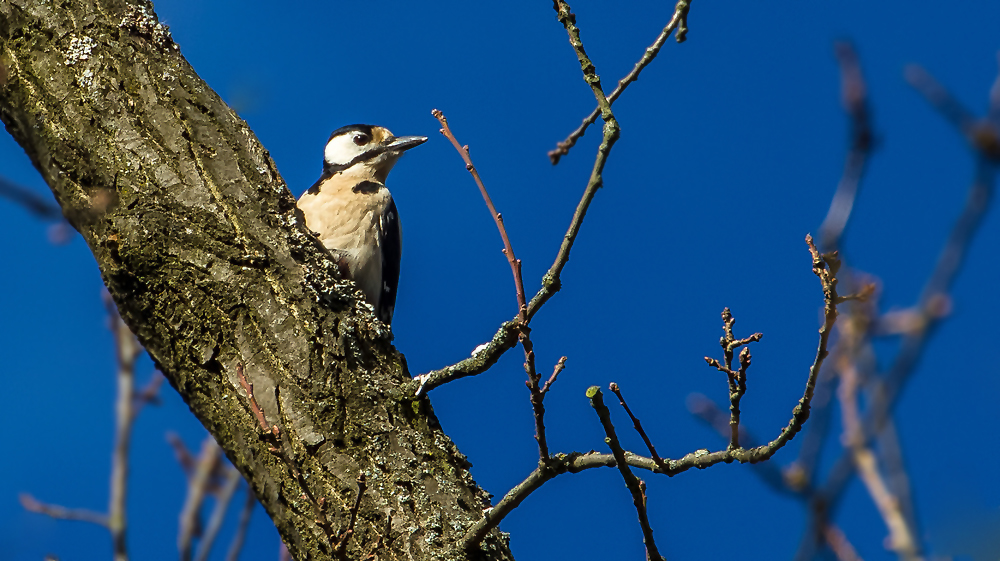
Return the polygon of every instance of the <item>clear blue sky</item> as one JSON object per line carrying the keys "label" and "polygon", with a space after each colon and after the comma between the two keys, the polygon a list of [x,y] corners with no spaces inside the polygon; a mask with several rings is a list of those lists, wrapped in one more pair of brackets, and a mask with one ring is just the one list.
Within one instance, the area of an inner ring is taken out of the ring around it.
{"label": "clear blue sky", "polygon": [[[962,204],[973,169],[964,140],[901,79],[905,64],[920,63],[980,115],[998,69],[1000,3],[981,0],[946,6],[932,1],[836,2],[693,2],[688,42],[669,45],[614,107],[623,131],[564,277],[564,288],[533,321],[535,348],[543,371],[567,354],[567,369],[546,400],[550,447],[555,451],[606,450],[599,423],[583,394],[588,385],[618,382],[663,455],[676,458],[699,448],[719,449],[725,443],[686,412],[685,397],[699,391],[726,407],[726,381],[701,360],[717,353],[721,309],[730,306],[740,335],[761,331],[743,407],[745,424],[761,437],[774,438],[799,397],[815,348],[820,291],[802,239],[821,223],[840,174],[848,135],[831,43],[845,37],[856,42],[868,80],[879,143],[844,248],[853,264],[882,279],[884,309],[912,305]],[[354,122],[380,123],[400,135],[428,135],[432,140],[404,157],[388,180],[404,222],[405,246],[394,339],[414,375],[462,359],[516,312],[511,278],[494,225],[458,156],[438,131],[430,109],[441,108],[472,153],[523,261],[525,284],[532,293],[553,257],[590,170],[598,138],[595,128],[557,168],[544,155],[595,106],[565,35],[548,2],[385,2],[302,2],[161,0],[156,9],[198,73],[242,114],[271,153],[294,195],[302,192],[319,176],[323,144],[332,129]],[[24,513],[16,501],[19,491],[72,507],[105,509],[112,433],[113,350],[100,297],[102,285],[91,255],[78,235],[62,246],[48,242],[47,226],[6,200],[0,200],[6,274],[0,276],[0,356],[7,427],[0,473],[0,560],[37,561],[47,552],[69,561],[109,559],[110,542],[101,528]],[[975,535],[1000,534],[1000,448],[995,427],[1000,382],[994,355],[1000,214],[989,212],[954,291],[954,314],[935,335],[896,413],[925,543],[937,554],[971,552]],[[806,518],[800,503],[767,490],[749,466],[723,465],[670,478],[647,475],[651,522],[667,559],[788,559],[795,552]],[[503,523],[518,559],[644,558],[632,502],[615,470],[561,476],[534,495]],[[437,389],[431,397],[444,428],[473,463],[476,481],[499,497],[528,474],[538,461],[520,353],[513,350],[488,374]],[[145,410],[137,423],[133,456],[130,545],[135,560],[172,560],[185,481],[163,437],[171,429],[197,450],[204,432],[169,387],[162,406]],[[670,17],[672,3],[573,2],[585,43],[608,90],[627,72]],[[892,559],[882,546],[885,528],[862,486],[854,482],[836,519],[865,560]],[[9,135],[0,134],[0,175],[46,194],[47,188]],[[259,511],[243,560],[275,560],[277,534]],[[638,452],[643,449],[620,410],[612,408],[623,441]],[[797,456],[799,438],[772,460],[784,466]],[[895,346],[884,344],[880,364],[887,364]],[[140,367],[140,383],[152,368],[148,360]],[[969,534],[955,546],[959,526]]]}

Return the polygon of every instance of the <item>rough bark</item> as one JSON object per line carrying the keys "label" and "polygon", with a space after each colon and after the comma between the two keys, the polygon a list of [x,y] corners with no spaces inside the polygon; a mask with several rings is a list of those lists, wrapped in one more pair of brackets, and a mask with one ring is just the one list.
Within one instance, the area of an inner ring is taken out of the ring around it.
{"label": "rough bark", "polygon": [[[468,463],[442,431],[426,398],[415,400],[403,356],[392,347],[390,331],[378,322],[352,283],[339,279],[336,267],[304,226],[293,199],[269,156],[250,129],[192,70],[147,2],[119,0],[0,1],[0,117],[53,190],[65,214],[93,251],[105,282],[122,315],[162,371],[249,482],[298,561],[335,557],[335,541],[346,529],[362,473],[368,478],[355,529],[346,546],[346,558],[363,559],[378,549],[378,559],[459,559],[467,556],[452,547],[480,516],[489,499],[468,474]],[[265,436],[237,374],[241,364],[268,425],[280,426],[279,442]],[[474,558],[503,559],[511,557],[502,534],[493,531]]]}

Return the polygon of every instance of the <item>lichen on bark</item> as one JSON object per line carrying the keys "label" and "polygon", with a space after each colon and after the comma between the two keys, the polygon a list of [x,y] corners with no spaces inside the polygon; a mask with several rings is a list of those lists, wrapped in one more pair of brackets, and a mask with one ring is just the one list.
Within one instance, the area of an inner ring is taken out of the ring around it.
{"label": "lichen on bark", "polygon": [[[122,315],[164,374],[250,483],[296,560],[332,559],[331,531],[342,532],[358,491],[358,475],[367,476],[356,528],[346,547],[346,558],[363,559],[378,546],[380,559],[510,559],[504,536],[494,530],[478,551],[467,555],[453,547],[490,501],[469,475],[469,464],[442,431],[426,398],[417,399],[401,390],[410,377],[387,328],[377,321],[352,283],[339,278],[336,266],[308,230],[273,162],[247,125],[197,76],[147,2],[118,0],[67,0],[60,3],[0,0],[0,118],[48,183],[71,224],[82,234]],[[237,374],[243,373],[269,425],[278,425],[284,458],[272,453]]]}

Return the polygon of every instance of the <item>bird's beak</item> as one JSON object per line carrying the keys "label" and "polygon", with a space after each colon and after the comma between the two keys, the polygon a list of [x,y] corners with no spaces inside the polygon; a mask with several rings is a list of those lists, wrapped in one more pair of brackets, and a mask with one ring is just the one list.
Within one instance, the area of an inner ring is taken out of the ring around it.
{"label": "bird's beak", "polygon": [[429,138],[422,136],[403,136],[403,137],[394,137],[385,147],[387,151],[402,152],[426,142]]}

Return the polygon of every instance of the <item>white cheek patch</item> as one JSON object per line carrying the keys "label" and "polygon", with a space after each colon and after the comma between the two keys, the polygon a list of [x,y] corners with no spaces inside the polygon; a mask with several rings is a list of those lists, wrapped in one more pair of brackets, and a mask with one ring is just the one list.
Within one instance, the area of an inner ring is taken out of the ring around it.
{"label": "white cheek patch", "polygon": [[367,146],[359,146],[354,143],[352,134],[338,136],[330,140],[326,146],[324,153],[324,158],[326,163],[336,165],[344,165],[350,163],[358,156],[365,152]]}

